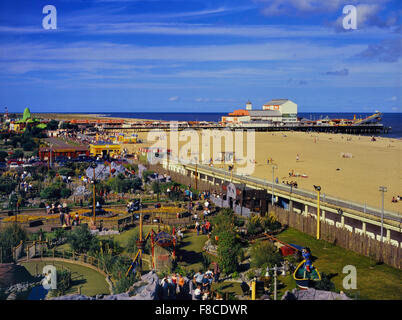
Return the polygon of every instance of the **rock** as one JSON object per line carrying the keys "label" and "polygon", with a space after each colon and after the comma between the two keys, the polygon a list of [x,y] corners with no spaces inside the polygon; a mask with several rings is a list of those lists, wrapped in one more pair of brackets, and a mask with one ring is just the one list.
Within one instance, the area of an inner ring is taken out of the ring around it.
{"label": "rock", "polygon": [[68,295],[57,297],[52,298],[52,300],[95,300],[94,298],[83,295],[75,294],[71,295]]}
{"label": "rock", "polygon": [[128,292],[118,294],[108,295],[98,295],[94,297],[87,297],[89,296],[74,294],[76,295],[69,295],[53,298],[53,300],[156,300],[159,298],[158,295],[160,288],[159,279],[157,275],[153,270],[141,277],[141,280],[134,283]]}
{"label": "rock", "polygon": [[282,300],[353,300],[345,295],[344,293],[340,294],[333,292],[329,291],[317,290],[313,288],[309,288],[306,290],[301,290],[293,289],[293,291],[292,292],[286,291],[282,298]]}
{"label": "rock", "polygon": [[17,298],[17,297],[16,293],[10,293],[12,294],[8,295],[7,300],[16,300]]}

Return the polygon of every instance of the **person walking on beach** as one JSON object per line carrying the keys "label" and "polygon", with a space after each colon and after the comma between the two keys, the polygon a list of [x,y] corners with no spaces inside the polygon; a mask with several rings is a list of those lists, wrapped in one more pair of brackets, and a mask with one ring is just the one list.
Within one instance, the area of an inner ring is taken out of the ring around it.
{"label": "person walking on beach", "polygon": [[299,154],[297,154],[296,156],[296,160],[298,163],[299,159]]}

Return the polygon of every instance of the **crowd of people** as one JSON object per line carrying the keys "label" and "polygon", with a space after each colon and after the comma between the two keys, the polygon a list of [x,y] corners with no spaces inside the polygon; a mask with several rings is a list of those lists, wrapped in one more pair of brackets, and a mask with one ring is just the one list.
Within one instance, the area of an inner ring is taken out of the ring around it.
{"label": "crowd of people", "polygon": [[293,187],[296,188],[298,187],[298,183],[295,181],[282,181],[282,184],[285,184]]}
{"label": "crowd of people", "polygon": [[205,220],[200,223],[199,221],[196,221],[195,225],[195,229],[197,233],[197,235],[200,235],[200,231],[202,235],[207,235],[211,232],[212,226],[211,228],[211,223],[207,220]]}
{"label": "crowd of people", "polygon": [[73,215],[69,213],[71,212],[65,212],[61,211],[60,214],[60,224],[64,227],[74,226],[78,226],[80,221],[79,215],[77,212]]}
{"label": "crowd of people", "polygon": [[174,299],[183,300],[189,299],[196,300],[222,300],[222,296],[212,291],[212,282],[219,283],[220,271],[218,263],[214,262],[213,265],[213,269],[208,269],[204,274],[201,270],[194,274],[193,278],[191,279],[175,273],[169,276],[164,276],[160,283],[161,287],[161,299],[166,300],[176,300]]}
{"label": "crowd of people", "polygon": [[401,198],[398,194],[397,196],[393,196],[391,202],[396,203],[400,201],[401,199]]}

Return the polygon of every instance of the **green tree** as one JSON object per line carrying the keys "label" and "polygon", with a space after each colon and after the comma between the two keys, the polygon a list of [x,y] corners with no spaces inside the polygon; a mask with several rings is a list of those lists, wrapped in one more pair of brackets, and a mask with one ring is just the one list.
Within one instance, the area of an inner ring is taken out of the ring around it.
{"label": "green tree", "polygon": [[0,153],[0,161],[6,161],[4,160],[8,157],[8,153],[5,151],[1,150]]}
{"label": "green tree", "polygon": [[240,246],[236,238],[236,233],[230,230],[219,232],[218,249],[219,264],[222,271],[227,274],[231,273],[236,271],[238,266],[238,258],[239,254]]}
{"label": "green tree", "polygon": [[61,198],[61,191],[59,187],[59,186],[53,184],[43,189],[40,193],[40,197],[43,199],[53,200],[57,200]]}
{"label": "green tree", "polygon": [[17,184],[15,181],[8,177],[0,177],[0,193],[5,194],[11,194],[12,191],[16,189],[14,188],[18,185]]}
{"label": "green tree", "polygon": [[0,247],[2,251],[2,258],[4,263],[12,261],[12,248],[18,245],[20,241],[24,241],[28,238],[25,229],[17,224],[13,224],[0,231]]}
{"label": "green tree", "polygon": [[159,201],[159,195],[161,191],[161,187],[159,181],[154,181],[151,186],[151,187],[153,191],[153,192],[157,194],[157,201]]}
{"label": "green tree", "polygon": [[58,128],[59,122],[53,119],[47,124],[47,129],[50,130],[57,130]]}
{"label": "green tree", "polygon": [[24,152],[18,149],[19,150],[14,151],[13,155],[11,156],[15,159],[23,158],[24,156]]}
{"label": "green tree", "polygon": [[36,144],[31,140],[27,141],[23,143],[22,142],[22,147],[24,151],[33,151],[36,146]]}
{"label": "green tree", "polygon": [[70,197],[72,193],[70,189],[66,188],[64,188],[60,190],[60,194],[61,198],[64,198],[65,199]]}
{"label": "green tree", "polygon": [[82,224],[68,235],[68,240],[67,240],[73,250],[74,251],[78,253],[85,253],[91,250],[93,247],[98,245],[96,242],[96,237],[92,235],[87,224]]}
{"label": "green tree", "polygon": [[74,171],[72,168],[64,167],[63,167],[58,170],[59,175],[64,176],[74,176]]}

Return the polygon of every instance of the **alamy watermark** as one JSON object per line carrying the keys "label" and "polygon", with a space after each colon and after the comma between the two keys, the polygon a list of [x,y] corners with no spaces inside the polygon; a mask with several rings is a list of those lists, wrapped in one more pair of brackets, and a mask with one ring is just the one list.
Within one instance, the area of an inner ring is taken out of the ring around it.
{"label": "alamy watermark", "polygon": [[343,9],[343,14],[347,15],[343,18],[343,19],[342,23],[345,30],[349,30],[351,29],[356,30],[357,28],[357,10],[355,6],[353,5],[345,5]]}
{"label": "alamy watermark", "polygon": [[50,30],[57,29],[57,10],[55,6],[53,5],[47,5],[43,7],[42,13],[47,15],[43,18],[42,23],[42,25],[45,30]]}
{"label": "alamy watermark", "polygon": [[[170,122],[170,132],[158,129],[153,129],[148,132],[147,140],[153,143],[148,154],[148,161],[152,164],[157,164],[164,160],[177,162],[184,165],[189,164],[203,164],[211,166],[225,164],[232,164],[234,169],[239,174],[249,175],[254,173],[256,163],[255,158],[255,130],[231,130],[227,128],[223,129],[205,129],[201,131],[187,128],[179,131],[177,122]],[[224,149],[222,147],[223,143]]]}
{"label": "alamy watermark", "polygon": [[343,279],[343,280],[342,284],[344,289],[348,290],[353,289],[357,289],[357,270],[355,266],[351,265],[345,265],[342,271],[343,274],[347,274]]}
{"label": "alamy watermark", "polygon": [[57,289],[57,271],[55,266],[51,265],[47,265],[43,267],[42,274],[46,275],[45,276],[41,283],[44,289],[49,290],[53,290]]}

